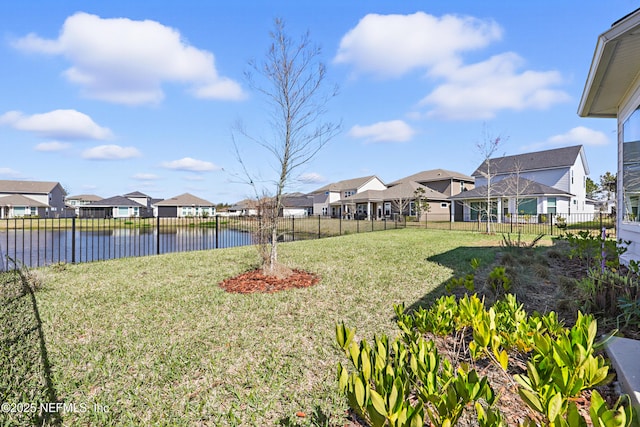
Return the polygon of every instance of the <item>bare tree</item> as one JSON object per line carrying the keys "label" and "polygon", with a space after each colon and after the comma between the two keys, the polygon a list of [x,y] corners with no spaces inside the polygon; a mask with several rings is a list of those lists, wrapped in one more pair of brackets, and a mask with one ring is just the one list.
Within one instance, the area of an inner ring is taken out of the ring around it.
{"label": "bare tree", "polygon": [[500,159],[493,158],[497,151],[505,140],[502,136],[493,137],[485,128],[484,133],[483,140],[476,144],[477,149],[484,161],[478,169],[478,173],[486,180],[486,189],[484,195],[484,203],[469,207],[478,211],[479,218],[486,217],[486,232],[491,234],[491,225],[495,216],[493,209],[496,202],[492,199],[495,197],[492,192],[493,180],[497,173]]}
{"label": "bare tree", "polygon": [[392,200],[392,204],[394,208],[398,211],[400,217],[404,217],[404,212],[406,211],[409,206],[411,200],[407,197],[399,196],[397,198]]}
{"label": "bare tree", "polygon": [[505,181],[506,184],[503,191],[505,195],[512,197],[514,199],[514,203],[516,219],[518,219],[521,212],[520,208],[527,198],[526,196],[530,189],[533,182],[527,179],[522,178],[521,174],[523,169],[523,167],[520,162],[516,161],[512,168],[511,175]]}
{"label": "bare tree", "polygon": [[285,31],[284,21],[276,19],[274,23],[274,29],[270,34],[272,42],[263,62],[250,61],[250,70],[246,75],[249,86],[265,98],[270,114],[270,127],[272,135],[256,137],[250,135],[242,128],[237,128],[241,134],[267,151],[276,162],[275,172],[276,176],[272,183],[276,188],[270,192],[264,188],[258,188],[260,181],[249,172],[234,140],[237,156],[248,182],[253,187],[257,200],[269,200],[268,207],[263,205],[263,222],[260,233],[262,237],[261,241],[266,247],[262,249],[264,274],[272,275],[281,274],[277,253],[278,231],[278,217],[283,207],[283,195],[286,188],[296,170],[310,161],[340,130],[340,124],[322,121],[328,101],[337,95],[337,87],[325,91],[326,68],[320,60],[322,50],[311,43],[308,31],[296,42]]}

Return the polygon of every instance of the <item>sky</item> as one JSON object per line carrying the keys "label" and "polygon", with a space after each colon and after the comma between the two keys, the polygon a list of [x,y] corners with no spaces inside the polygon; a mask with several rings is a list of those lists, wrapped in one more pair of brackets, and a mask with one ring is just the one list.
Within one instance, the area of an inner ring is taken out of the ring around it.
{"label": "sky", "polygon": [[[286,34],[296,40],[308,32],[310,40],[322,50],[319,58],[326,67],[325,88],[339,87],[318,123],[340,124],[340,130],[313,159],[293,172],[286,192],[309,192],[332,182],[374,174],[387,183],[421,171],[440,168],[471,175],[483,160],[478,144],[500,137],[498,156],[583,144],[592,179],[597,183],[604,172],[617,172],[616,120],[580,118],[577,111],[598,38],[611,24],[640,6],[640,0],[486,1],[347,1],[263,0],[223,2],[200,0],[134,2],[130,0],[70,1],[23,0],[0,3],[0,179],[59,181],[70,195],[94,194],[104,198],[139,191],[155,198],[168,198],[187,192],[215,203],[233,203],[255,194],[243,170],[269,191],[276,176],[277,158],[239,131],[239,123],[252,138],[272,140],[271,107],[245,77],[253,62],[260,64],[266,59],[275,19],[283,19]],[[258,79],[258,88],[268,87]]]}

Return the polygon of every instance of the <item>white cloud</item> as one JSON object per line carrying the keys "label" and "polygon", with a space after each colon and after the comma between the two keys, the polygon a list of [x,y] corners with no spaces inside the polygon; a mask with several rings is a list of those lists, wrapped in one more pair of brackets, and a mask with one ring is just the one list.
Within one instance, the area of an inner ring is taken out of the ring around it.
{"label": "white cloud", "polygon": [[310,173],[305,173],[299,176],[298,180],[304,183],[309,184],[313,184],[326,182],[326,178],[321,175],[317,173],[312,172]]}
{"label": "white cloud", "polygon": [[187,181],[204,181],[205,178],[201,175],[188,175],[183,177],[183,179]]}
{"label": "white cloud", "polygon": [[134,147],[123,147],[116,145],[101,145],[85,150],[82,154],[83,158],[91,160],[118,160],[138,157],[142,154]]}
{"label": "white cloud", "polygon": [[143,181],[149,181],[158,180],[159,176],[149,173],[137,173],[131,177],[134,178],[132,179]]}
{"label": "white cloud", "polygon": [[18,178],[22,178],[23,176],[21,173],[13,169],[5,167],[0,167],[0,176],[17,179]]}
{"label": "white cloud", "polygon": [[579,144],[591,146],[603,146],[609,144],[610,140],[605,133],[581,126],[573,128],[567,132],[563,134],[553,136],[548,139],[548,145],[570,145]]}
{"label": "white cloud", "polygon": [[25,116],[22,112],[16,111],[10,111],[0,116],[0,125],[8,125],[15,129],[34,133],[41,137],[65,140],[77,140],[81,139],[102,140],[112,137],[112,133],[108,128],[102,127],[95,123],[88,115],[72,109],[61,109],[44,113]]}
{"label": "white cloud", "polygon": [[202,172],[218,170],[221,168],[210,162],[195,159],[188,157],[186,157],[181,159],[162,163],[162,166],[168,169],[178,170],[183,171]]}
{"label": "white cloud", "polygon": [[555,104],[569,100],[568,94],[557,88],[562,82],[561,74],[556,71],[536,71],[523,69],[524,60],[514,52],[502,53],[472,64],[464,64],[463,55],[482,49],[502,38],[502,29],[495,21],[466,16],[448,15],[437,17],[421,12],[409,15],[367,15],[342,38],[334,62],[351,65],[356,73],[367,73],[382,77],[398,77],[412,70],[419,70],[436,85],[422,100],[419,105],[427,108],[426,116],[441,119],[457,120],[470,119],[491,119],[501,110],[545,109]]}
{"label": "white cloud", "polygon": [[556,103],[565,102],[570,99],[566,92],[552,88],[563,82],[560,73],[555,71],[540,72],[534,71],[518,71],[524,60],[514,53],[505,53],[491,57],[485,61],[451,70],[442,76],[446,81],[424,98],[420,104],[432,107],[428,114],[433,117],[456,120],[465,119],[492,119],[498,111],[506,109],[520,111],[526,109],[545,109]]}
{"label": "white cloud", "polygon": [[524,146],[520,148],[522,152],[547,149],[550,147],[559,147],[575,145],[596,146],[604,146],[610,144],[610,140],[605,133],[581,126],[577,126],[564,133],[552,136],[548,138],[544,141]]}
{"label": "white cloud", "polygon": [[48,142],[37,144],[35,148],[36,151],[46,152],[50,152],[63,151],[69,149],[72,144],[55,141],[51,141],[53,142]]}
{"label": "white cloud", "polygon": [[368,14],[342,38],[334,62],[350,64],[358,71],[384,76],[399,76],[413,69],[427,69],[443,63],[458,62],[458,55],[463,52],[483,48],[493,41],[502,38],[502,29],[493,20],[482,20],[467,16],[444,15],[440,18],[421,12],[409,15],[390,15]]}
{"label": "white cloud", "polygon": [[95,15],[79,12],[67,18],[57,39],[49,40],[30,34],[13,42],[15,48],[25,51],[64,56],[72,65],[65,73],[68,80],[82,87],[88,97],[115,103],[133,105],[160,102],[164,96],[162,83],[180,83],[189,85],[196,96],[204,98],[230,100],[243,99],[245,95],[238,83],[232,80],[218,75],[213,54],[207,51],[198,49],[188,44],[179,31],[151,20],[137,21],[124,18],[104,19]]}
{"label": "white cloud", "polygon": [[391,120],[393,121],[379,122],[366,126],[355,125],[349,130],[348,135],[355,138],[364,138],[368,141],[373,142],[402,142],[410,140],[413,136],[415,132],[407,123],[401,120]]}

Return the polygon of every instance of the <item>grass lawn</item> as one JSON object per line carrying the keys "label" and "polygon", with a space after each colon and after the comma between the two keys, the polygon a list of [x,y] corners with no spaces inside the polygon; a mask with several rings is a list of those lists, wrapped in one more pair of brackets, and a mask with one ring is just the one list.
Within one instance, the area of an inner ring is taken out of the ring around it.
{"label": "grass lawn", "polygon": [[[404,229],[282,244],[279,259],[288,265],[317,273],[322,279],[318,286],[270,294],[226,294],[217,283],[257,265],[257,250],[245,247],[124,259],[48,268],[37,272],[45,285],[36,294],[55,398],[83,408],[61,412],[63,425],[342,425],[346,402],[337,392],[335,365],[343,358],[334,342],[334,324],[342,320],[358,329],[358,336],[368,338],[381,333],[396,334],[392,304],[403,302],[408,306],[435,298],[443,289],[442,284],[452,276],[470,271],[469,260],[474,256],[488,263],[493,259],[501,237],[461,232]],[[297,410],[307,413],[305,418],[296,417]]]}

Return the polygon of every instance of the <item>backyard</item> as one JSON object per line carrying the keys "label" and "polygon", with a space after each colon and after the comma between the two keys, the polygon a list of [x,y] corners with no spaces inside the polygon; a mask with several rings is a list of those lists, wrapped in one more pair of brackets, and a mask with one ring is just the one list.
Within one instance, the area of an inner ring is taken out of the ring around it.
{"label": "backyard", "polygon": [[[322,280],[312,287],[267,294],[238,294],[223,292],[218,283],[257,266],[257,253],[252,246],[116,260],[73,265],[60,264],[31,272],[38,282],[36,315],[29,299],[18,305],[14,296],[7,295],[2,314],[3,345],[1,385],[6,402],[65,402],[48,421],[66,425],[346,425],[347,402],[336,385],[336,364],[345,357],[335,344],[335,324],[342,321],[357,329],[357,338],[367,338],[384,333],[394,337],[397,333],[392,304],[404,303],[408,308],[426,305],[445,292],[445,281],[470,272],[471,258],[479,259],[481,266],[488,266],[502,250],[500,235],[416,229],[403,229],[281,244],[280,259],[289,266],[315,273]],[[552,292],[544,291],[550,299],[525,301],[533,309],[554,309]],[[32,414],[2,413],[28,426]],[[552,272],[539,275],[539,284],[549,288]],[[534,278],[528,286],[530,295],[541,294]],[[550,237],[544,237],[538,244],[550,246]]]}

